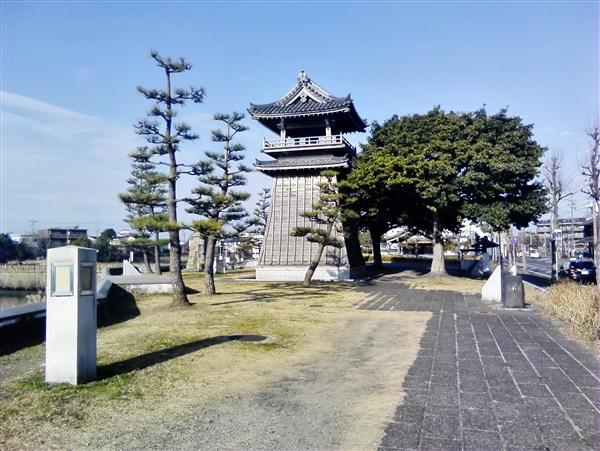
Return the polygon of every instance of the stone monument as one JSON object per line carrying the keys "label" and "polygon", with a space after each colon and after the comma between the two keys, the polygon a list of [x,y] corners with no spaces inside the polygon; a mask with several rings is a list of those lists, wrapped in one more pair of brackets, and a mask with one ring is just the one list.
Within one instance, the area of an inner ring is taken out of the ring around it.
{"label": "stone monument", "polygon": [[[356,156],[356,149],[343,137],[345,133],[364,132],[367,124],[358,114],[350,96],[335,97],[313,82],[305,72],[301,70],[296,84],[280,99],[271,103],[260,105],[251,104],[248,110],[251,116],[279,136],[274,139],[263,139],[262,152],[274,159],[263,161],[257,160],[255,165],[258,170],[272,177],[271,209],[255,277],[259,280],[284,281],[301,281],[317,249],[317,244],[308,242],[305,238],[290,236],[293,227],[309,225],[309,221],[299,214],[310,209],[320,196],[318,184],[322,179],[320,173],[327,169],[336,170],[342,179],[349,169],[351,160]],[[336,249],[328,247],[314,275],[313,280],[340,280],[349,278],[350,272],[346,248]]]}
{"label": "stone monument", "polygon": [[47,383],[67,383],[75,385],[96,379],[96,343],[97,321],[96,290],[96,250],[73,246],[48,249],[47,253],[46,316],[46,358],[45,379]]}

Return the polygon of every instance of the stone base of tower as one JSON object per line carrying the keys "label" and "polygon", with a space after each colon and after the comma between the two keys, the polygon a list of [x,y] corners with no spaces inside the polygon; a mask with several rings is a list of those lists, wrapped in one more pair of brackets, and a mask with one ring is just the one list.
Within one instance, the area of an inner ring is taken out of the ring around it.
{"label": "stone base of tower", "polygon": [[[309,266],[256,266],[256,280],[261,281],[303,281],[307,270]],[[350,279],[350,268],[346,266],[319,265],[314,273],[312,281],[341,281]]]}

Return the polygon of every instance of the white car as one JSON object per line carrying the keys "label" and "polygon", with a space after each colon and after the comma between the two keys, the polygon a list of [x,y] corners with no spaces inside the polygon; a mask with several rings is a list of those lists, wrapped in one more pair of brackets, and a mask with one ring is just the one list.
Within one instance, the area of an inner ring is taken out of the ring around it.
{"label": "white car", "polygon": [[530,251],[530,258],[540,258],[540,254],[538,250],[534,249],[533,249],[531,250]]}

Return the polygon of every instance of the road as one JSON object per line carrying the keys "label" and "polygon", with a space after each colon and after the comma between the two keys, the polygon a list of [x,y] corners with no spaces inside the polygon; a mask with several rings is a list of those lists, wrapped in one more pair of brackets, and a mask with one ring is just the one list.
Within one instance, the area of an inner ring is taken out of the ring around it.
{"label": "road", "polygon": [[518,257],[517,260],[517,268],[519,273],[523,275],[523,280],[539,287],[545,287],[550,284],[551,274],[551,257],[531,258],[526,258],[526,265],[527,273],[523,274],[522,258]]}

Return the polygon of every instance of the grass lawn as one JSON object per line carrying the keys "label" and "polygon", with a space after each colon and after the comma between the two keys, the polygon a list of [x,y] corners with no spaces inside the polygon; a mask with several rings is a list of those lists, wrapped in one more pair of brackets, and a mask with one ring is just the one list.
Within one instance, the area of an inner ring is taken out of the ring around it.
{"label": "grass lawn", "polygon": [[[189,295],[192,306],[188,308],[169,308],[169,296],[139,296],[136,301],[141,314],[133,319],[98,330],[98,381],[80,386],[47,386],[43,381],[43,345],[30,347],[0,358],[2,377],[0,384],[0,449],[74,446],[73,437],[77,431],[106,427],[107,419],[134,414],[142,421],[144,416],[167,414],[174,409],[185,411],[193,393],[194,402],[211,402],[268,384],[276,372],[278,377],[285,373],[287,367],[326,346],[314,336],[326,337],[344,325],[344,312],[356,313],[352,307],[360,299],[349,284],[322,284],[306,289],[297,284],[273,284],[250,281],[223,281],[217,278],[218,295],[207,297],[199,293]],[[250,334],[268,336],[267,341],[254,343],[224,340],[225,335]],[[201,292],[202,274],[185,274],[186,286]]]}

